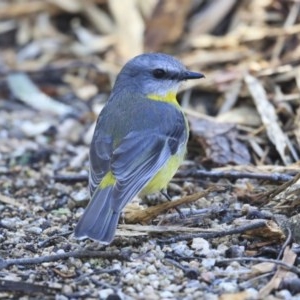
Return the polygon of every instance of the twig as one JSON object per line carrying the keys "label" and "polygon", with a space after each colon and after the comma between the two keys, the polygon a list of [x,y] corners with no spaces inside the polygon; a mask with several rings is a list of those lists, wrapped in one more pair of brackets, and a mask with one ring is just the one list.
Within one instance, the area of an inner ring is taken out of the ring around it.
{"label": "twig", "polygon": [[273,263],[279,265],[288,270],[298,275],[300,275],[300,269],[297,268],[297,267],[287,264],[282,261],[275,259],[258,258],[248,257],[244,257],[240,258],[235,258],[223,259],[215,262],[218,263],[222,263],[238,261],[244,262],[242,261],[259,262],[264,262]]}
{"label": "twig", "polygon": [[62,238],[66,240],[66,236],[67,236],[73,233],[73,229],[72,231],[65,232],[54,235],[44,240],[43,240],[37,244],[39,248],[42,248],[47,246],[52,241],[59,238]]}
{"label": "twig", "polygon": [[211,171],[201,170],[191,170],[193,169],[185,171],[181,171],[176,174],[176,177],[187,177],[204,178],[208,177],[209,178],[218,179],[222,178],[235,179],[247,178],[252,179],[265,180],[277,182],[280,181],[287,181],[291,180],[295,177],[294,176],[286,174],[276,173],[255,173],[235,171],[217,171],[209,170]]}
{"label": "twig", "polygon": [[56,175],[51,178],[58,182],[74,183],[81,182],[87,182],[88,180],[88,176],[86,175],[82,175],[77,174],[73,175]]}
{"label": "twig", "polygon": [[271,271],[271,272],[264,273],[262,274],[249,279],[250,280],[244,281],[241,283],[240,282],[240,286],[242,289],[246,289],[254,286],[254,283],[260,281],[258,280],[264,279],[269,276],[274,275],[275,271]]}
{"label": "twig", "polygon": [[216,215],[222,213],[220,212],[224,211],[224,207],[212,206],[208,208],[197,209],[185,208],[181,208],[180,210],[184,218],[185,219],[179,219],[178,217],[178,213],[170,213],[166,215],[161,216],[161,220],[168,224],[168,225],[173,223],[177,225],[180,224],[182,227],[185,222],[190,223],[192,219],[197,219],[197,220],[202,217],[208,217],[212,214]]}
{"label": "twig", "polygon": [[56,294],[62,290],[60,288],[52,287],[25,282],[19,281],[7,280],[1,279],[0,282],[0,291],[13,292],[21,292],[29,294],[34,294],[39,293],[44,295],[42,296],[48,295],[52,295]]}
{"label": "twig", "polygon": [[199,238],[210,239],[219,237],[223,237],[229,235],[240,234],[245,232],[251,230],[264,227],[266,226],[267,221],[263,220],[259,221],[249,224],[235,228],[217,232],[212,232],[202,233],[190,234],[178,235],[175,237],[163,239],[158,239],[157,241],[161,243],[165,243],[169,244],[179,242],[177,241],[187,240],[195,238]]}
{"label": "twig", "polygon": [[[287,277],[288,273],[291,269],[284,267],[283,268],[279,266],[276,271],[275,273],[268,283],[263,286],[259,291],[258,296],[259,299],[266,299],[269,294],[274,290],[277,290],[279,287],[281,282]],[[291,250],[289,246],[287,246],[284,250],[284,252],[281,263],[283,263],[288,266],[293,266],[297,257],[297,254],[293,251]],[[300,273],[298,269],[299,268],[295,268],[296,270],[295,269],[296,275]]]}
{"label": "twig", "polygon": [[[230,171],[198,170],[191,169],[189,170],[180,171],[176,173],[176,178],[188,177],[203,178],[210,178],[217,179],[221,178],[236,179],[247,178],[251,179],[266,180],[275,182],[282,181],[288,181],[294,178],[293,175],[278,173],[256,173],[235,171],[235,170]],[[83,175],[75,174],[73,175],[56,175],[52,177],[55,181],[60,182],[73,183],[80,182],[84,182],[88,181],[88,175]]]}
{"label": "twig", "polygon": [[[294,25],[297,19],[299,14],[300,4],[299,2],[295,2],[290,10],[290,11],[283,25],[283,28],[288,28],[293,25]],[[277,40],[275,45],[273,46],[273,50],[271,62],[273,62],[274,65],[278,60],[283,48],[286,43],[286,36],[279,36]]]}
{"label": "twig", "polygon": [[275,108],[268,99],[267,94],[261,82],[250,74],[245,74],[245,81],[247,85],[255,105],[264,125],[268,138],[275,147],[282,160],[285,165],[289,165],[292,161],[291,159],[298,160],[298,156],[292,155],[296,152],[292,148],[289,138],[283,131],[279,124],[279,120]]}
{"label": "twig", "polygon": [[110,259],[125,260],[129,260],[130,256],[130,252],[112,251],[96,251],[80,250],[78,251],[73,251],[65,253],[51,255],[31,258],[22,258],[14,259],[0,260],[0,270],[8,267],[14,265],[24,265],[39,264],[47,262],[52,262],[63,259],[74,258],[97,258]]}
{"label": "twig", "polygon": [[277,257],[278,260],[282,257],[285,249],[292,241],[292,235],[291,231],[289,227],[287,227],[288,234],[286,239],[283,245],[282,246],[280,251]]}
{"label": "twig", "polygon": [[214,192],[221,191],[221,188],[212,186],[213,187],[210,187],[204,191],[193,194],[174,201],[170,202],[163,203],[152,207],[150,207],[144,210],[137,210],[139,211],[134,210],[128,211],[125,216],[125,219],[127,223],[144,223],[150,221],[150,220],[155,218],[160,214],[168,210],[176,207],[183,204],[188,204],[194,202],[203,197],[206,197],[209,193]]}
{"label": "twig", "polygon": [[190,279],[197,279],[199,275],[200,275],[198,270],[197,269],[186,266],[184,266],[178,262],[173,259],[169,258],[165,258],[164,260],[170,264],[171,264],[176,267],[183,271],[185,276]]}
{"label": "twig", "polygon": [[295,184],[300,178],[300,173],[297,174],[287,182],[276,188],[266,192],[264,192],[256,196],[256,201],[261,201],[264,199],[273,198],[280,193],[284,191],[289,187]]}

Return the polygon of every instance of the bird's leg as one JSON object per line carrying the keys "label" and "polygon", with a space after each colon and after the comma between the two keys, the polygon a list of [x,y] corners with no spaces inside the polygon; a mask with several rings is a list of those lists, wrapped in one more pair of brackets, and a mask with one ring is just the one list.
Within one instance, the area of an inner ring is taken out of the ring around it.
{"label": "bird's leg", "polygon": [[169,201],[173,201],[172,200],[169,194],[168,193],[167,189],[164,189],[159,192]]}
{"label": "bird's leg", "polygon": [[[168,193],[167,189],[164,189],[159,192],[169,201],[173,201],[172,200],[169,194]],[[175,207],[175,209],[179,215],[180,217],[180,219],[184,219],[185,218],[183,214],[178,207]]]}

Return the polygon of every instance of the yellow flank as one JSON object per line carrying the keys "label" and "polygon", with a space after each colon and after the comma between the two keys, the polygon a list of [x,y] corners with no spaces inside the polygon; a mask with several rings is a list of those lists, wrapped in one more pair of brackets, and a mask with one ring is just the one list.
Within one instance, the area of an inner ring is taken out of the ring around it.
{"label": "yellow flank", "polygon": [[167,162],[158,172],[142,191],[140,194],[141,196],[153,193],[161,190],[167,187],[168,184],[175,174],[178,168],[182,162],[185,154],[185,150],[180,152],[182,153],[178,153],[170,157],[170,158]]}
{"label": "yellow flank", "polygon": [[169,92],[164,95],[152,94],[148,94],[147,97],[148,98],[152,100],[165,102],[173,104],[177,106],[179,106],[178,101],[177,103],[176,93],[172,92]]}
{"label": "yellow flank", "polygon": [[107,173],[106,174],[101,181],[99,185],[99,188],[103,189],[114,184],[115,184],[116,180],[115,176],[113,175],[111,171],[110,171]]}

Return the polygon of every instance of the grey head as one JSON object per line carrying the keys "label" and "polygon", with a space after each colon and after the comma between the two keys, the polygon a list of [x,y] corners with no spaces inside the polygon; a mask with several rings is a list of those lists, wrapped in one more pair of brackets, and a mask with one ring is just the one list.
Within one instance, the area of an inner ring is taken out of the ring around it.
{"label": "grey head", "polygon": [[126,63],[120,72],[118,76],[113,90],[126,89],[131,89],[136,92],[142,93],[143,95],[154,94],[159,96],[163,96],[170,92],[176,93],[182,81],[190,79],[196,79],[204,77],[204,74],[188,71],[186,68],[180,61],[169,55],[161,53],[147,53],[135,57]]}

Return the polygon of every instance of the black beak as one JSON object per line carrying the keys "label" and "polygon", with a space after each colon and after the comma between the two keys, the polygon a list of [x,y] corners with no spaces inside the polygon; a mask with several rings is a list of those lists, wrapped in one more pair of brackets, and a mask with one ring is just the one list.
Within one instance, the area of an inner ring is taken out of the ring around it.
{"label": "black beak", "polygon": [[195,79],[205,78],[205,75],[201,73],[194,72],[188,71],[184,71],[186,72],[183,72],[180,79],[182,80]]}

